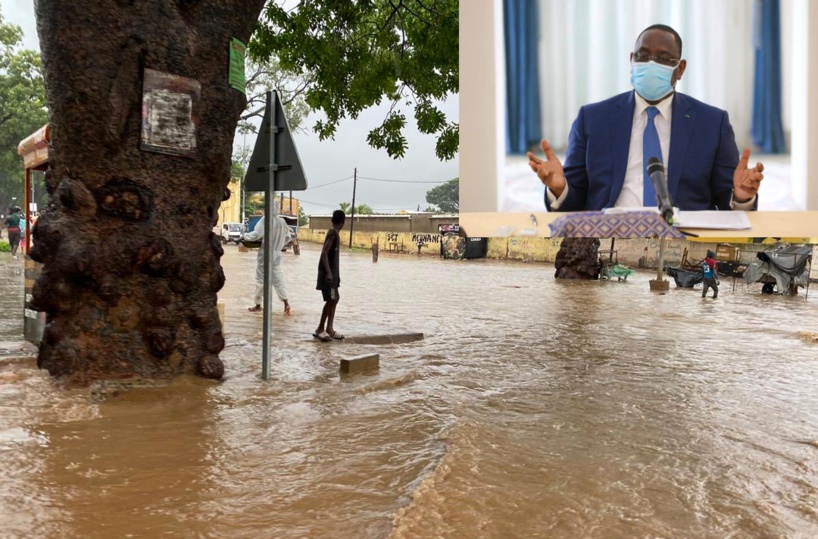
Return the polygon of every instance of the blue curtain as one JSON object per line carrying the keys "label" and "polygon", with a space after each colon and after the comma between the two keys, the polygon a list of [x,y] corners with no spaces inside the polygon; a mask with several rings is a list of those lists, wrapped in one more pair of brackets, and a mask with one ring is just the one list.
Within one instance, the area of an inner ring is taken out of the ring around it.
{"label": "blue curtain", "polygon": [[782,118],[781,38],[780,11],[780,0],[755,0],[754,23],[755,68],[752,125],[751,131],[754,144],[768,153],[786,153],[786,147],[783,133]]}
{"label": "blue curtain", "polygon": [[504,22],[506,77],[506,150],[508,154],[525,154],[531,146],[539,143],[542,139],[537,46],[537,0],[504,0]]}

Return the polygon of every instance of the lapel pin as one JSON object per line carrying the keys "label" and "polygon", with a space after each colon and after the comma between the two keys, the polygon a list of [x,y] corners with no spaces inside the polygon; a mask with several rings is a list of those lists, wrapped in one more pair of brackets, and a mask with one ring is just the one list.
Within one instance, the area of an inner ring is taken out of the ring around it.
{"label": "lapel pin", "polygon": [[688,120],[691,116],[689,114],[685,114],[685,118],[688,118]]}

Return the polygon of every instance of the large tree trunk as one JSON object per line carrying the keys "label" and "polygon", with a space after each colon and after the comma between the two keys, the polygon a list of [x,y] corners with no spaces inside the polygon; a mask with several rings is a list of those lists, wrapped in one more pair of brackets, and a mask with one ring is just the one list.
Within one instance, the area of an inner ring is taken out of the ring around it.
{"label": "large tree trunk", "polygon": [[[33,289],[31,307],[47,313],[47,323],[37,363],[54,375],[82,384],[95,380],[136,377],[165,378],[188,372],[219,379],[225,370],[218,356],[224,345],[215,296],[225,280],[219,259],[224,252],[212,231],[229,179],[234,128],[246,102],[243,94],[228,85],[229,48],[231,36],[247,43],[265,0],[37,0],[36,9],[52,131],[50,170],[45,177],[51,203],[36,223],[31,257],[45,266]],[[192,114],[198,121],[195,131],[195,148],[189,157],[140,150],[144,69],[197,80],[201,86],[199,101],[193,103]]]}
{"label": "large tree trunk", "polygon": [[563,238],[555,262],[555,278],[562,279],[585,279],[589,280],[598,279],[600,270],[598,258],[598,252],[600,245],[600,240],[593,238]]}

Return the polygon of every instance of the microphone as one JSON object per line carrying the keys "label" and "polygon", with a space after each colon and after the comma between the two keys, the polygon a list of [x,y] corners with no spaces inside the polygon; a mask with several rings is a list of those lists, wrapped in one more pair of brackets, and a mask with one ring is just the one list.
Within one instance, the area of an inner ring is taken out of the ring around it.
{"label": "microphone", "polygon": [[668,186],[664,167],[660,158],[656,157],[649,157],[647,165],[647,171],[653,184],[660,213],[668,224],[673,224],[673,205],[668,190]]}

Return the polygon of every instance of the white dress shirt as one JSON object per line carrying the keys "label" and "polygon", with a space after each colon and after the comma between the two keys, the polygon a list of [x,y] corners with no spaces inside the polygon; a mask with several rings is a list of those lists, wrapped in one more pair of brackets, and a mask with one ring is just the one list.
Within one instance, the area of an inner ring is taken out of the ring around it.
{"label": "white dress shirt", "polygon": [[[648,118],[646,110],[651,105],[635,91],[635,103],[630,142],[627,168],[622,189],[614,207],[627,208],[643,207],[644,170],[643,159],[643,136]],[[668,171],[672,113],[672,105],[675,94],[655,105],[659,112],[654,119],[654,123],[660,142],[664,167]],[[564,190],[559,199],[554,196],[550,189],[546,188],[548,198],[553,210],[558,210],[560,205],[567,196],[569,188],[567,183]],[[741,210],[751,210],[755,201],[755,196],[747,202],[739,203],[733,198],[731,202],[732,209]]]}

